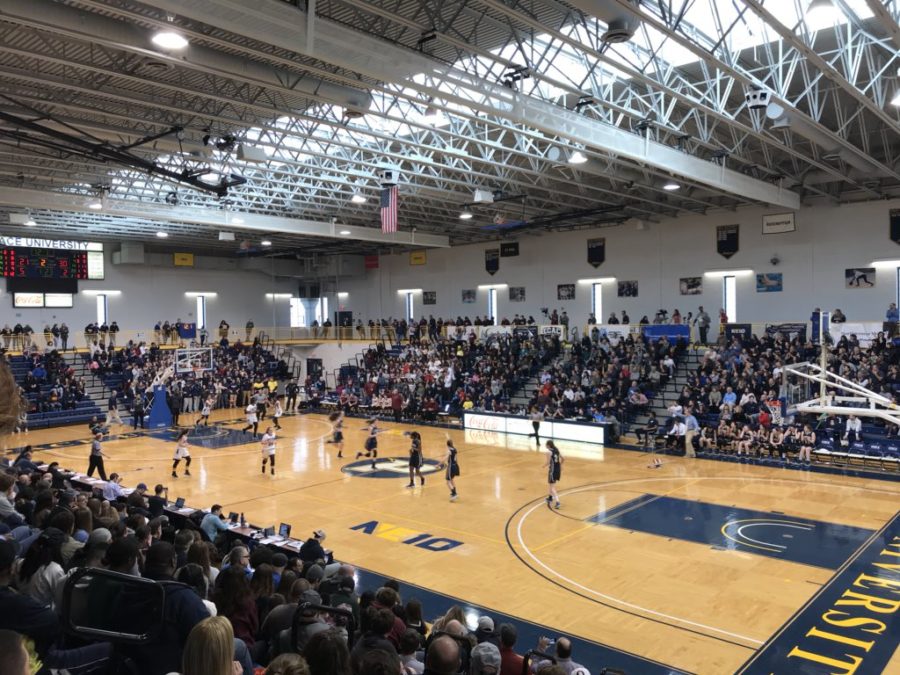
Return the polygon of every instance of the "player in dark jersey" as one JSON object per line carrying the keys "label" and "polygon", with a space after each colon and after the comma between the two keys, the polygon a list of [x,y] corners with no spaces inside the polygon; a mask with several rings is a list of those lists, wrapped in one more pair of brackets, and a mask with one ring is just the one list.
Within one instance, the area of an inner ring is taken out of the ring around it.
{"label": "player in dark jersey", "polygon": [[447,484],[450,489],[450,500],[455,501],[458,497],[454,479],[461,474],[457,460],[457,450],[454,446],[452,441],[448,435],[446,444],[447,446],[447,452],[441,467],[446,469],[446,480]]}
{"label": "player in dark jersey", "polygon": [[561,470],[564,459],[560,452],[552,440],[547,440],[546,445],[549,454],[547,460],[544,466],[548,469],[548,483],[549,493],[546,499],[548,503],[555,502],[555,508],[559,509],[561,505],[557,490],[557,485],[561,478]]}
{"label": "player in dark jersey", "polygon": [[335,411],[329,416],[329,420],[332,424],[332,439],[325,442],[329,444],[335,444],[338,449],[337,458],[342,458],[342,454],[344,442],[342,429],[344,420],[344,414],[340,411]]}
{"label": "player in dark jersey", "polygon": [[424,462],[424,458],[422,449],[421,436],[419,432],[413,431],[404,433],[411,438],[411,446],[409,452],[409,473],[410,481],[406,488],[414,488],[414,476],[416,475],[420,478],[420,483],[423,487],[426,479],[421,472],[421,468]]}
{"label": "player in dark jersey", "polygon": [[368,430],[369,434],[366,439],[364,447],[365,453],[359,451],[356,455],[356,460],[364,455],[367,457],[372,457],[372,468],[375,469],[378,455],[377,450],[378,441],[377,436],[381,431],[377,426],[377,418],[370,418],[367,425],[361,429]]}

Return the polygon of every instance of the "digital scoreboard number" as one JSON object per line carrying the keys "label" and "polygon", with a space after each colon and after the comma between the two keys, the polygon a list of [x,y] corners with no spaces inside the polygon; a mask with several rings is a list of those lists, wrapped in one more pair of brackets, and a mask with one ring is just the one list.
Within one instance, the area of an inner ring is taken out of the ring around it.
{"label": "digital scoreboard number", "polygon": [[8,278],[31,279],[66,279],[75,280],[104,279],[103,252],[65,250],[44,248],[6,247],[0,250],[0,276]]}

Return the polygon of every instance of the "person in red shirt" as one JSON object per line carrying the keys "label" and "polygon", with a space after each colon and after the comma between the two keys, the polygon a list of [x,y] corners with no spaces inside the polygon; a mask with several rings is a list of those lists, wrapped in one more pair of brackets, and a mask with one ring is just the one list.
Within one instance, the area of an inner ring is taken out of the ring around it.
{"label": "person in red shirt", "polygon": [[504,623],[499,626],[501,667],[499,675],[521,675],[523,668],[523,657],[515,652],[513,649],[517,640],[517,631],[514,625],[508,623]]}
{"label": "person in red shirt", "polygon": [[401,423],[402,419],[403,397],[396,388],[391,393],[390,399],[395,421]]}

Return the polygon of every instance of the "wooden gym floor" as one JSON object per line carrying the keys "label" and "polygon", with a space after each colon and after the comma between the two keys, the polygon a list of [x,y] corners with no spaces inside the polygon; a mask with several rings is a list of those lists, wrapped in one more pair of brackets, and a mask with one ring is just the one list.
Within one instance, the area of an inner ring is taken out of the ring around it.
{"label": "wooden gym floor", "polygon": [[[260,448],[228,430],[241,428],[240,410],[215,411],[211,447],[192,446],[192,477],[170,478],[173,443],[165,431],[120,438],[132,429],[115,425],[105,446],[107,472],[121,473],[125,486],[168,484],[170,500],[183,495],[189,505],[206,509],[215,502],[261,526],[292,523],[294,538],[305,539],[316,527],[325,529],[337,559],[547,627],[552,632],[579,636],[692,673],[737,672],[772,636],[781,635],[767,650],[781,659],[792,629],[801,639],[813,625],[800,610],[805,606],[818,617],[829,609],[827,595],[855,554],[882,550],[886,523],[897,534],[900,483],[711,461],[665,458],[663,468],[650,469],[643,453],[560,442],[566,460],[561,485],[562,509],[547,508],[544,458],[531,439],[480,432],[449,431],[460,452],[459,500],[452,504],[437,462],[443,455],[445,430],[419,426],[428,463],[425,488],[406,489],[407,425],[387,424],[379,439],[379,470],[353,458],[363,445],[362,419],[346,420],[344,460],[337,459],[325,415],[284,416],[279,434],[276,476],[260,475]],[[859,653],[864,659],[854,672],[900,673],[900,618],[896,612],[879,614],[887,629],[853,634],[873,643],[861,648],[831,639],[832,649],[807,650],[835,660],[829,668],[813,658],[791,658],[784,669],[753,663],[744,672],[846,672],[835,665]],[[4,450],[29,444],[57,446],[37,450],[35,458],[86,471],[89,446],[73,442],[88,438],[85,425],[29,432],[0,439]],[[181,424],[190,423],[195,416],[182,415]]]}

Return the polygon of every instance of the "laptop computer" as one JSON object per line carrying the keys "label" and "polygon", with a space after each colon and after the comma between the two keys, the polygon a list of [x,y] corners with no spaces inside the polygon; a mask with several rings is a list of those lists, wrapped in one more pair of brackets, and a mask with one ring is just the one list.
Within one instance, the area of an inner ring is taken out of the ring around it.
{"label": "laptop computer", "polygon": [[238,523],[239,515],[237,512],[230,512],[228,516],[228,520],[233,524],[237,524]]}
{"label": "laptop computer", "polygon": [[276,527],[272,526],[264,529],[263,533],[265,538],[273,537],[275,533],[275,528]]}
{"label": "laptop computer", "polygon": [[176,510],[179,510],[183,508],[185,504],[185,498],[181,497],[178,497],[175,502],[174,506]]}
{"label": "laptop computer", "polygon": [[282,523],[279,525],[278,532],[279,536],[286,539],[290,537],[292,525],[286,523]]}

